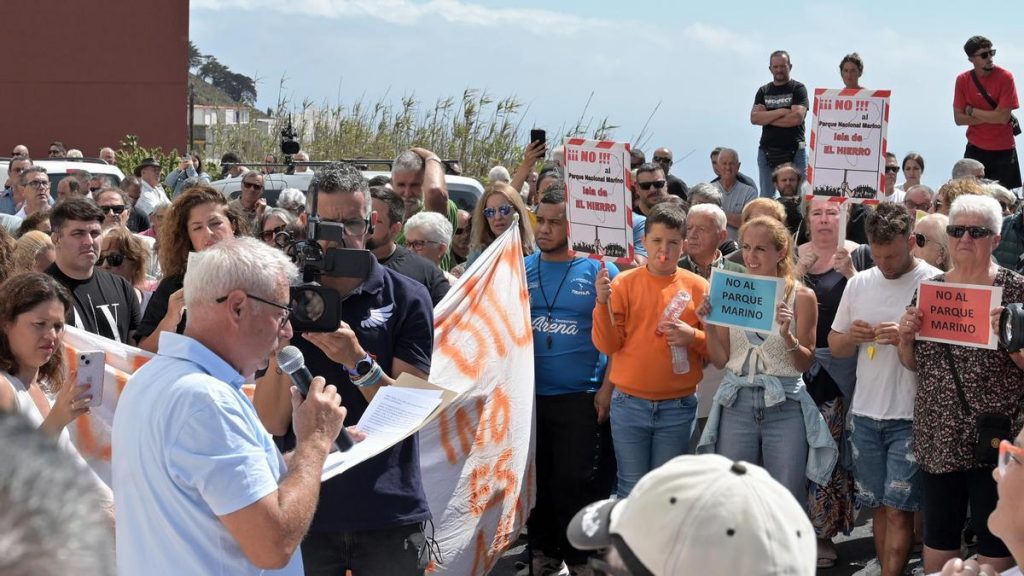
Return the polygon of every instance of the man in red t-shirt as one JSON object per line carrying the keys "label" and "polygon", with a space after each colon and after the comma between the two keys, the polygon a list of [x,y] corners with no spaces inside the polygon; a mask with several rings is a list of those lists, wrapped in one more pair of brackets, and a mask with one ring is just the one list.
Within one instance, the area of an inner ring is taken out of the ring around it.
{"label": "man in red t-shirt", "polygon": [[1013,130],[1010,123],[1011,111],[1019,107],[1013,76],[1009,71],[994,65],[993,60],[996,53],[991,41],[981,36],[973,36],[963,45],[969,61],[973,64],[973,69],[960,74],[956,80],[953,106],[955,125],[967,126],[967,145],[964,157],[978,160],[984,164],[986,176],[996,180],[1009,189],[1021,186],[1021,177],[1015,145]]}

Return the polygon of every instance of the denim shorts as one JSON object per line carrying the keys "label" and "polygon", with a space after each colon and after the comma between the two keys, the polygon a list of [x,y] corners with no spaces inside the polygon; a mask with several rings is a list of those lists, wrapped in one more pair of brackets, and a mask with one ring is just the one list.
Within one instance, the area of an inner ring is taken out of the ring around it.
{"label": "denim shorts", "polygon": [[870,508],[886,507],[914,513],[920,509],[922,497],[923,479],[911,449],[912,420],[878,420],[853,414],[850,425],[853,461],[858,504]]}

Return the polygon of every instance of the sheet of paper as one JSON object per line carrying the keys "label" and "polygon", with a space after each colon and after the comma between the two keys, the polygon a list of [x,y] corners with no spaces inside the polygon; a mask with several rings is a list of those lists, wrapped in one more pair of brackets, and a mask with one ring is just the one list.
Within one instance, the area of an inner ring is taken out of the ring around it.
{"label": "sheet of paper", "polygon": [[328,456],[321,474],[321,481],[325,481],[378,454],[401,441],[412,434],[435,413],[442,402],[443,390],[406,388],[397,386],[386,386],[379,389],[356,426],[366,437],[347,452],[333,452]]}

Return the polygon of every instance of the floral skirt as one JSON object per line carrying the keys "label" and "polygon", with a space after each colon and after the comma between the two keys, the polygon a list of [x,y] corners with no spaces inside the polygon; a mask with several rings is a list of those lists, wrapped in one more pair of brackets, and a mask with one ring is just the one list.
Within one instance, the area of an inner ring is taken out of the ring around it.
{"label": "floral skirt", "polygon": [[[840,532],[847,535],[853,530],[857,514],[856,496],[854,479],[851,471],[837,464],[828,483],[824,486],[809,481],[808,500],[807,504],[809,516],[818,538],[830,539]],[[838,444],[844,441],[844,431],[847,409],[843,396],[839,396],[818,406],[833,438]]]}

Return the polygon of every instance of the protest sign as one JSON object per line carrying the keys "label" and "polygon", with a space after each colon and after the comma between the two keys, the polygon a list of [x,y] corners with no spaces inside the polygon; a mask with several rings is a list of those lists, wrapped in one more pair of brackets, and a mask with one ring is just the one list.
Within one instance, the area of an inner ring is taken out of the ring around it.
{"label": "protest sign", "polygon": [[419,432],[422,483],[433,518],[440,557],[429,565],[428,572],[467,576],[488,575],[505,550],[517,539],[535,500],[533,415],[534,389],[533,335],[522,250],[518,227],[513,225],[487,248],[435,308],[435,344],[429,381],[456,394],[451,403],[441,409],[439,415]]}
{"label": "protest sign", "polygon": [[879,191],[884,189],[884,175],[890,90],[826,89],[818,88],[815,93],[807,179],[814,195],[838,196],[855,200],[876,199]]}
{"label": "protest sign", "polygon": [[711,310],[705,321],[710,324],[733,327],[767,333],[775,331],[779,328],[775,317],[776,307],[783,297],[784,279],[733,272],[715,268],[711,272],[709,297],[711,304]]}
{"label": "protest sign", "polygon": [[997,349],[998,338],[991,328],[989,312],[1000,304],[1002,297],[1002,287],[927,281],[922,281],[919,288],[918,306],[922,314],[922,325],[916,339],[988,349]]}
{"label": "protest sign", "polygon": [[634,257],[631,192],[628,185],[630,181],[628,144],[571,138],[564,142],[565,160],[566,204],[570,250],[580,255],[598,258],[622,264],[631,264]]}

